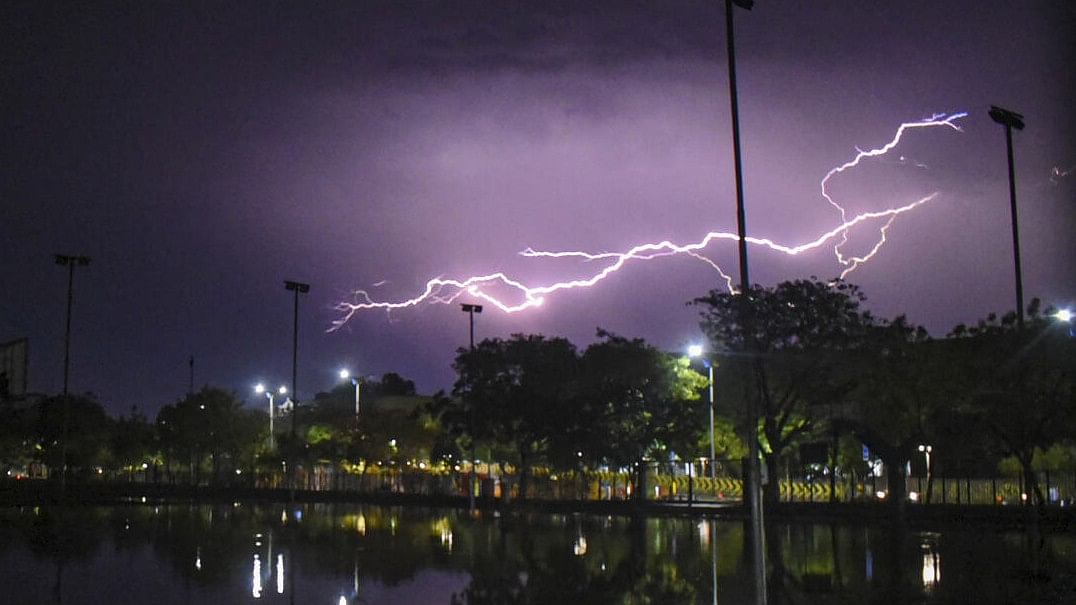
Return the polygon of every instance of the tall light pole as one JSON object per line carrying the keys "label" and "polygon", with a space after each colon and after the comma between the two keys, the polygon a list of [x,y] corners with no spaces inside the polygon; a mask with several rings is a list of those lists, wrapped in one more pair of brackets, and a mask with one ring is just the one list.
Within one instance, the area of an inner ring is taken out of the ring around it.
{"label": "tall light pole", "polygon": [[483,309],[482,305],[463,303],[461,306],[461,310],[469,314],[469,318],[470,350],[473,351],[475,346],[474,343],[474,315],[482,313]]}
{"label": "tall light pole", "polygon": [[341,369],[338,374],[342,380],[349,380],[354,387],[354,392],[355,412],[356,418],[360,415],[360,400],[361,376],[351,376],[349,369]]}
{"label": "tall light pole", "polygon": [[1012,234],[1014,254],[1017,322],[1018,328],[1023,329],[1024,324],[1023,293],[1017,212],[1014,163],[1012,136],[1012,129],[1022,130],[1024,127],[1023,116],[1015,112],[992,105],[988,115],[997,123],[1005,127],[1007,151]]}
{"label": "tall light pole", "polygon": [[292,408],[291,437],[294,439],[296,435],[296,418],[298,409],[297,372],[298,317],[299,293],[308,293],[310,289],[309,284],[289,280],[285,280],[285,289],[294,292],[293,338],[293,350],[292,383],[291,387],[293,407]]}
{"label": "tall light pole", "polygon": [[704,365],[708,370],[709,415],[710,469],[710,476],[711,480],[716,480],[715,460],[714,419],[715,413],[714,386],[714,365],[712,360],[702,357],[704,348],[700,345],[690,345],[688,352],[690,357],[697,358],[701,358]]}
{"label": "tall light pole", "polygon": [[73,304],[73,274],[76,266],[85,267],[89,265],[92,259],[85,256],[54,254],[54,258],[57,265],[68,267],[68,286],[66,315],[63,383],[63,402],[61,444],[61,494],[64,490],[66,485],[67,459],[66,461],[69,417],[69,370],[72,310]]}
{"label": "tall light pole", "polygon": [[[255,388],[255,392],[259,394],[265,394],[268,400],[269,420],[269,448],[271,451],[274,447],[274,420],[275,416],[274,395],[272,391],[265,388],[264,384],[258,383]],[[281,385],[278,390],[279,394],[284,395],[288,392],[287,387]]]}
{"label": "tall light pole", "polygon": [[[726,28],[731,118],[733,135],[734,169],[736,189],[738,244],[742,317],[741,321],[749,326],[752,322],[750,304],[747,295],[750,290],[746,241],[746,227],[743,186],[741,143],[739,119],[733,19],[734,13],[733,4],[749,11],[753,6],[754,0],[726,0]],[[756,598],[759,603],[766,603],[766,588],[763,525],[763,514],[758,456],[759,452],[757,434],[758,400],[760,392],[752,397],[750,418],[748,476],[749,487],[746,494],[750,507],[754,546],[754,560],[756,587]],[[756,375],[761,376],[760,360],[757,356],[754,363]],[[755,344],[749,341],[746,345],[754,350]]]}
{"label": "tall light pole", "polygon": [[[475,504],[475,484],[477,477],[477,465],[475,461],[477,456],[477,444],[474,435],[474,414],[472,409],[469,415],[469,424],[471,425],[472,439],[472,464],[471,483],[469,491],[469,507],[473,512]],[[474,333],[474,314],[481,313],[483,309],[482,305],[462,303],[461,308],[462,311],[469,314],[470,353],[475,352]]]}

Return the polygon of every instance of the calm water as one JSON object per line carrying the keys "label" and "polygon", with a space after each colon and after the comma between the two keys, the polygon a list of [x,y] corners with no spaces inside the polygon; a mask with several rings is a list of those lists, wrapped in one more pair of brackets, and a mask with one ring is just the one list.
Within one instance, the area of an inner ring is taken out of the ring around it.
{"label": "calm water", "polygon": [[[345,505],[158,505],[137,503],[126,506],[67,508],[0,508],[0,603],[166,604],[171,603],[451,604],[580,603],[721,603],[727,605],[753,602],[750,557],[742,522],[681,519],[642,519],[572,515],[469,515],[463,511]],[[770,603],[1076,603],[1076,538],[1054,534],[1039,542],[1018,532],[960,531],[925,533],[872,526],[775,525],[768,530]]]}

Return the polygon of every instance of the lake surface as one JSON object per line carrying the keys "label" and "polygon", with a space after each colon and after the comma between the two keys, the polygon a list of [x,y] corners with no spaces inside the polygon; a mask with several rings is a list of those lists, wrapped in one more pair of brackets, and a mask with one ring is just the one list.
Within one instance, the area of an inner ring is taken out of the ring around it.
{"label": "lake surface", "polygon": [[[332,504],[159,504],[136,502],[119,507],[0,507],[0,604],[165,604],[176,603],[445,604],[720,603],[726,605],[754,603],[750,547],[742,521],[680,518],[639,518],[577,515],[469,513],[455,510]],[[921,532],[891,527],[850,525],[773,524],[767,531],[769,603],[1076,603],[1076,536],[1058,533],[1034,540],[1023,533],[961,530]]]}

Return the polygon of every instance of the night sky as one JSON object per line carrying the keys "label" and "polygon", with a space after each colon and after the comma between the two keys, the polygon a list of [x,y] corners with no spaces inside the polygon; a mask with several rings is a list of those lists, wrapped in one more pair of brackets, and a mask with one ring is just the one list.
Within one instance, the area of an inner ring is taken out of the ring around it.
{"label": "night sky", "polygon": [[[640,242],[694,242],[710,230],[736,231],[723,2],[391,2],[60,4],[9,2],[0,7],[0,196],[0,341],[30,338],[30,390],[52,394],[61,390],[67,270],[53,264],[52,253],[90,255],[93,265],[76,271],[71,388],[95,392],[113,413],[138,405],[150,415],[188,390],[188,356],[196,357],[196,382],[231,388],[252,401],[255,381],[290,383],[292,299],[284,278],[312,284],[300,304],[300,398],[331,388],[342,365],[367,375],[394,371],[415,380],[423,393],[451,387],[454,349],[467,343],[467,318],[456,304],[359,313],[339,331],[326,332],[340,315],[333,306],[363,288],[379,301],[416,297],[428,279],[504,271],[534,285],[593,273],[584,263],[521,258],[521,249],[623,251]],[[942,336],[954,325],[1013,308],[1013,272],[1004,133],[985,113],[992,103],[1025,114],[1028,128],[1014,135],[1025,293],[1062,306],[1076,298],[1076,176],[1063,176],[1076,166],[1076,5],[1069,1],[758,1],[752,12],[737,10],[736,23],[748,234],[794,245],[813,239],[841,221],[818,191],[826,171],[892,138],[899,124],[966,110],[961,133],[944,127],[908,133],[897,150],[834,179],[832,189],[853,214],[898,205],[939,190],[938,198],[896,219],[878,256],[850,275],[882,317],[903,313]],[[478,338],[536,331],[587,345],[598,326],[675,350],[698,338],[697,311],[684,303],[722,284],[712,267],[682,256],[632,263],[594,288],[559,292],[538,308],[510,316],[489,307],[477,320]],[[788,278],[836,276],[841,270],[829,246],[794,257],[750,247],[752,281],[769,285]],[[880,221],[853,230],[848,251],[863,254],[877,240]],[[735,243],[719,242],[705,253],[736,276]]]}

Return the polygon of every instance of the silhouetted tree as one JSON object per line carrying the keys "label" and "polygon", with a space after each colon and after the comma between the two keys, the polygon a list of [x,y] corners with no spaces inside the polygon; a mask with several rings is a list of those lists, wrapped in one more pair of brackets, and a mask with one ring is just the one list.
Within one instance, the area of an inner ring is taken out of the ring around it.
{"label": "silhouetted tree", "polygon": [[955,355],[953,378],[959,381],[964,394],[961,407],[969,423],[984,428],[992,438],[998,454],[1018,460],[1023,471],[1026,493],[1041,505],[1045,502],[1034,465],[1036,452],[1046,450],[1059,441],[1070,438],[1076,425],[1076,340],[1048,312],[1043,314],[1036,298],[1029,307],[1023,331],[1016,326],[1014,313],[999,320],[993,314],[971,329],[959,325],[953,332]]}
{"label": "silhouetted tree", "polygon": [[764,491],[767,501],[777,501],[779,459],[798,439],[812,431],[824,416],[824,408],[843,402],[855,385],[854,377],[841,370],[840,360],[848,351],[861,347],[868,329],[875,322],[869,313],[859,308],[865,298],[856,286],[840,281],[826,283],[813,279],[787,281],[770,288],[754,286],[744,295],[715,290],[692,302],[703,308],[701,326],[720,358],[720,381],[722,395],[739,400],[738,410],[745,416],[748,436],[757,431],[750,423],[753,398],[758,404],[760,449],[771,478]]}
{"label": "silhouetted tree", "polygon": [[464,432],[473,440],[487,439],[514,447],[520,470],[520,496],[525,497],[531,464],[547,454],[551,434],[563,425],[565,416],[571,412],[578,361],[574,346],[565,339],[517,334],[508,340],[490,339],[482,341],[474,350],[460,349],[454,365],[458,375],[453,391],[460,408],[442,416],[442,424],[451,422],[456,432]]}
{"label": "silhouetted tree", "polygon": [[[86,474],[109,465],[111,457],[109,445],[114,423],[91,393],[81,396],[71,396],[68,411],[68,443],[66,451],[68,468],[73,472]],[[38,416],[35,431],[38,447],[37,452],[39,459],[49,465],[53,472],[58,472],[61,467],[62,432],[64,401],[62,395],[43,399],[36,407]]]}
{"label": "silhouetted tree", "polygon": [[148,465],[155,464],[154,458],[157,448],[156,432],[154,427],[137,408],[132,408],[130,416],[122,416],[115,421],[115,430],[112,436],[110,445],[112,449],[114,461],[121,469],[127,472],[129,479],[136,470],[140,470],[143,463]]}
{"label": "silhouetted tree", "polygon": [[582,380],[578,405],[574,406],[587,439],[586,451],[594,451],[594,458],[616,467],[632,467],[636,472],[636,495],[644,498],[645,459],[666,455],[674,449],[691,455],[698,446],[706,407],[699,404],[699,391],[706,383],[706,378],[691,369],[687,359],[667,354],[638,339],[629,339],[599,330],[598,335],[602,340],[588,347],[582,357]]}

